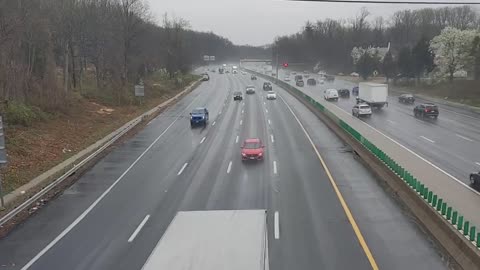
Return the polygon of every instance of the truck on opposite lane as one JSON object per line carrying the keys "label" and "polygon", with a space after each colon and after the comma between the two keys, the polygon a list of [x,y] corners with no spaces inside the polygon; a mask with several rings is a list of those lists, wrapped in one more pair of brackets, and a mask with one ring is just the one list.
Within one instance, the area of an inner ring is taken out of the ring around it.
{"label": "truck on opposite lane", "polygon": [[269,270],[268,251],[268,241],[266,219],[266,210],[226,210],[204,211],[181,211],[177,213],[145,263],[142,270],[156,270],[160,269],[177,270],[193,269],[198,270]]}
{"label": "truck on opposite lane", "polygon": [[373,108],[382,108],[386,105],[388,106],[387,98],[388,96],[388,84],[370,83],[360,83],[359,86],[357,101],[357,104],[361,103],[365,103],[369,105]]}

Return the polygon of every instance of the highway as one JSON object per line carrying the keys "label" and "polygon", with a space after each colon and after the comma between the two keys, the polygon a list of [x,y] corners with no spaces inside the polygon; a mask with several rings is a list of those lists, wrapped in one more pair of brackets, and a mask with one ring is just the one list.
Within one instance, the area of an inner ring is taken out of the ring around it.
{"label": "highway", "polygon": [[[413,109],[415,105],[398,103],[398,94],[390,92],[388,99],[389,105],[383,109],[373,111],[372,117],[359,119],[397,141],[454,177],[465,185],[469,184],[469,174],[480,170],[480,114],[456,107],[438,104],[440,114],[437,120],[414,118]],[[340,89],[345,88],[350,90],[357,84],[344,80],[337,79],[333,82],[327,82],[313,86],[296,87],[316,99],[323,100],[323,90],[330,88]],[[332,102],[350,115],[355,102],[355,96],[351,95],[350,98],[339,98],[338,102]],[[416,98],[415,104],[429,101]],[[279,79],[284,79],[285,72],[281,71]],[[290,84],[295,85],[292,74]],[[318,78],[317,74],[311,77]]]}
{"label": "highway", "polygon": [[[210,73],[210,79],[160,115],[135,136],[116,148],[96,164],[71,187],[0,241],[0,269],[140,269],[163,234],[177,211],[225,209],[267,209],[270,269],[429,269],[449,269],[437,249],[411,218],[378,184],[376,179],[328,128],[297,100],[275,85],[274,89],[279,96],[277,100],[266,100],[262,88],[263,80],[250,81],[250,75]],[[251,136],[262,139],[266,147],[265,160],[258,162],[241,162],[240,143]],[[210,112],[210,120],[207,127],[190,129],[189,112],[198,106],[206,106]],[[257,92],[252,95],[244,95],[244,102],[233,101],[232,94],[237,89],[243,91],[248,84],[256,85]],[[427,135],[440,142],[434,133]],[[427,142],[418,141],[426,149]],[[370,121],[379,121],[376,114]],[[475,138],[474,134],[461,134]]]}

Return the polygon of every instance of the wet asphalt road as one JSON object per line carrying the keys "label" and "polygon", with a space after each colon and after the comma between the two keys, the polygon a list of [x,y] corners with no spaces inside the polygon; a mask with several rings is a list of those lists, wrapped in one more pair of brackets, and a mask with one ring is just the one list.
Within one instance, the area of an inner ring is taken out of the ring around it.
{"label": "wet asphalt road", "polygon": [[[371,118],[362,117],[360,120],[381,131],[442,169],[464,183],[469,184],[469,174],[480,170],[480,114],[461,108],[453,107],[448,105],[438,104],[440,114],[437,120],[428,118],[422,119],[414,117],[413,110],[414,106],[427,101],[416,97],[415,105],[399,103],[398,95],[391,92],[388,98],[389,106],[379,110],[374,110]],[[350,90],[357,84],[343,80],[337,79],[333,82],[327,82],[313,86],[296,87],[316,99],[323,99],[323,90],[330,88],[340,89],[345,88]],[[349,98],[341,98],[334,104],[349,113],[356,102],[353,95]],[[285,71],[281,71],[279,79],[284,78]],[[295,85],[294,80],[289,83]],[[311,77],[318,78],[316,74]],[[291,75],[291,80],[295,76]]]}
{"label": "wet asphalt road", "polygon": [[[242,209],[267,209],[268,216],[270,269],[372,269],[372,260],[382,269],[447,269],[435,248],[415,224],[378,185],[375,178],[354,157],[347,147],[310,112],[302,104],[274,85],[279,96],[278,100],[265,100],[265,92],[261,91],[262,80],[252,81],[248,75],[219,74],[213,73],[210,80],[201,84],[197,89],[160,115],[134,137],[118,147],[100,161],[69,189],[0,241],[0,269],[20,269],[28,263],[31,269],[140,269],[176,213],[181,210]],[[240,143],[251,136],[261,138],[266,146],[265,161],[242,163],[240,155]],[[190,129],[188,112],[198,106],[206,106],[210,111],[210,122],[206,128]],[[331,180],[335,183],[345,200],[372,255],[369,260],[333,187]],[[244,95],[244,102],[233,101],[232,94],[234,90],[244,90],[249,83],[255,85],[258,91],[252,95]],[[294,114],[301,122],[332,175],[330,179],[320,161],[311,143]],[[274,238],[274,212],[279,214],[279,239]],[[149,216],[139,232],[133,238],[134,230]]]}

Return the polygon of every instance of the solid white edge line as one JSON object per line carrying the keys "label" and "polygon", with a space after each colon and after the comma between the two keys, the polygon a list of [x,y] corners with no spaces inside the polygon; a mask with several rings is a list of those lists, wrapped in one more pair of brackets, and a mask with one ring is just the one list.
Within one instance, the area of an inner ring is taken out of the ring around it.
{"label": "solid white edge line", "polygon": [[420,138],[421,138],[428,141],[432,143],[434,143],[436,142],[424,136],[420,136]]}
{"label": "solid white edge line", "polygon": [[475,162],[476,164],[480,166],[480,162]]}
{"label": "solid white edge line", "polygon": [[187,167],[188,163],[185,163],[182,167],[177,174],[177,175],[181,175],[185,169]]}
{"label": "solid white edge line", "polygon": [[143,227],[150,217],[150,215],[146,215],[146,216],[136,229],[133,233],[128,240],[128,242],[132,242],[136,237],[137,235]]}
{"label": "solid white edge line", "polygon": [[[438,166],[429,161],[412,150],[408,148],[392,138],[369,124],[359,120],[361,124],[365,125],[374,130],[388,139],[407,151],[414,155],[418,158],[430,165],[439,171],[443,173],[458,183],[466,188],[470,191],[480,196],[480,192],[474,189],[467,184],[460,180],[455,177]],[[350,116],[348,112],[334,104],[331,104],[334,106],[342,112],[347,115]]]}
{"label": "solid white edge line", "polygon": [[277,165],[276,161],[273,161],[273,170],[274,174],[277,174]]}
{"label": "solid white edge line", "polygon": [[459,134],[456,134],[456,136],[465,140],[472,142],[475,142],[473,140],[467,137],[463,136]]}
{"label": "solid white edge line", "polygon": [[231,170],[232,166],[232,161],[230,161],[228,165],[227,172],[227,174],[229,174]]}
{"label": "solid white edge line", "polygon": [[274,216],[274,235],[275,239],[279,239],[280,238],[279,223],[279,215],[278,211],[275,211]]}
{"label": "solid white edge line", "polygon": [[203,137],[200,142],[201,145],[204,141],[205,141],[206,137]]}
{"label": "solid white edge line", "polygon": [[213,127],[216,123],[216,122],[215,120],[212,124]]}
{"label": "solid white edge line", "polygon": [[274,143],[274,137],[275,136],[271,135],[271,142]]}
{"label": "solid white edge line", "polygon": [[[48,251],[68,233],[89,214],[98,203],[115,187],[118,183],[138,162],[160,139],[180,118],[181,114],[147,147],[127,169],[114,181],[110,187],[101,194],[83,213],[79,216],[65,229],[56,237],[24,266],[20,270],[26,270],[32,266],[36,261]],[[194,99],[186,108],[190,107],[196,99]]]}

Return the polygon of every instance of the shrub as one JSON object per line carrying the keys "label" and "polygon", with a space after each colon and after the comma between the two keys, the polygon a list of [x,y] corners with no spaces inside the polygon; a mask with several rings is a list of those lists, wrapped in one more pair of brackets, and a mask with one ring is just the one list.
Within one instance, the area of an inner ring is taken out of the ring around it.
{"label": "shrub", "polygon": [[37,107],[32,106],[28,106],[22,103],[16,102],[10,102],[5,109],[5,119],[6,123],[13,125],[17,125],[30,126],[33,122],[46,119],[46,114]]}

